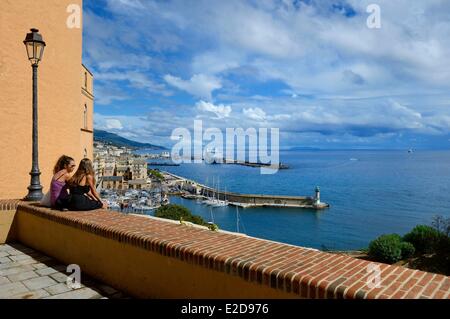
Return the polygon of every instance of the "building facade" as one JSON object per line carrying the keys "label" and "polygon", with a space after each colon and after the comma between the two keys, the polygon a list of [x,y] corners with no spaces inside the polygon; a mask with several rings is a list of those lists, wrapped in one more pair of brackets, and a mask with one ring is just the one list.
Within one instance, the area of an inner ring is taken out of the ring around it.
{"label": "building facade", "polygon": [[[39,163],[41,174],[41,182],[44,192],[48,191],[54,165],[58,157],[63,154],[71,156],[78,162],[85,157],[93,158],[93,76],[82,64],[82,0],[42,0],[38,1],[20,0],[1,0],[0,25],[2,32],[2,44],[0,48],[0,176],[0,199],[23,198],[28,192],[27,187],[30,182],[30,176],[32,152],[32,68],[27,56],[23,41],[30,28],[38,28],[46,43],[43,58],[39,65],[38,72]],[[80,23],[76,25],[78,14]]]}
{"label": "building facade", "polygon": [[81,102],[82,116],[80,120],[80,142],[81,152],[85,158],[93,159],[93,111],[94,105],[93,84],[93,74],[89,71],[85,65],[82,65],[82,69],[81,76],[82,74],[81,97],[82,101]]}

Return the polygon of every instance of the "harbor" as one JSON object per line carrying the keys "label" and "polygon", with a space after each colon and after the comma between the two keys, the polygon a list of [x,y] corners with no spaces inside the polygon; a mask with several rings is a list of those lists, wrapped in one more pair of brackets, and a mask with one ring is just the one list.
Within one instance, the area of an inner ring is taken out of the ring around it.
{"label": "harbor", "polygon": [[177,185],[180,191],[171,195],[179,195],[186,199],[197,200],[211,206],[223,206],[228,205],[237,206],[242,208],[261,207],[270,207],[303,208],[321,210],[329,207],[329,203],[325,203],[320,200],[320,188],[316,187],[313,196],[295,196],[273,195],[251,194],[243,194],[232,192],[223,191],[218,188],[210,187],[189,179],[167,172],[161,172],[166,179],[171,180],[172,185]]}
{"label": "harbor", "polygon": [[295,196],[275,195],[253,194],[243,194],[221,190],[218,188],[211,187],[165,171],[160,171],[164,179],[159,183],[155,183],[154,187],[145,190],[133,189],[104,189],[98,188],[99,193],[107,202],[109,209],[119,211],[125,213],[140,213],[144,214],[148,212],[170,203],[169,196],[177,196],[191,200],[195,200],[212,207],[218,207],[231,205],[242,208],[262,207],[295,208],[303,208],[308,209],[321,210],[329,207],[329,203],[325,203],[320,200],[320,190],[317,186],[313,196]]}
{"label": "harbor", "polygon": [[[263,207],[290,208],[301,208],[317,210],[328,208],[329,204],[321,201],[319,186],[311,190],[311,195],[300,196],[269,194],[247,194],[220,188],[219,181],[220,177],[214,173],[208,176],[213,179],[213,185],[209,186],[207,180],[205,184],[199,183],[197,178],[191,179],[169,172],[172,165],[175,170],[180,164],[173,163],[168,152],[164,152],[157,154],[132,154],[127,148],[120,148],[96,142],[95,146],[94,171],[96,172],[97,190],[106,201],[110,209],[128,213],[145,213],[156,209],[170,202],[170,197],[175,196],[193,200],[212,207],[226,206],[230,205],[242,208]],[[202,159],[203,163],[213,169],[221,164],[235,164],[231,166],[272,167],[274,166],[261,163],[235,160],[227,160],[216,156],[217,161],[212,162]],[[153,167],[168,166],[165,171]],[[288,168],[288,166],[280,163],[277,168]]]}
{"label": "harbor", "polygon": [[108,189],[104,189],[99,191],[101,195],[105,200],[108,205],[108,209],[126,213],[145,214],[169,203],[169,198],[161,192],[156,189],[154,191],[140,190],[126,190]]}

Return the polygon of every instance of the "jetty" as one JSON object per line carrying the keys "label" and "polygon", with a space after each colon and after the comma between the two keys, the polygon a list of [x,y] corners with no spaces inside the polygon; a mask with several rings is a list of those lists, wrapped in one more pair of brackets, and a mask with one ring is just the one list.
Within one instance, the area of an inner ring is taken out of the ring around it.
{"label": "jetty", "polygon": [[294,196],[276,195],[254,194],[243,194],[218,190],[213,188],[168,172],[162,172],[162,174],[169,177],[173,182],[175,179],[183,191],[182,198],[193,199],[200,199],[215,198],[222,201],[226,201],[230,205],[237,206],[242,208],[261,207],[280,207],[303,208],[319,210],[324,209],[329,207],[329,204],[320,201],[320,191],[319,187],[316,187],[314,196]]}
{"label": "jetty", "polygon": [[147,162],[147,165],[150,166],[179,166],[181,165],[176,163],[160,162]]}
{"label": "jetty", "polygon": [[[290,167],[289,166],[281,162],[276,164],[270,163],[257,162],[253,162],[246,160],[231,159],[215,157],[213,157],[208,160],[209,164],[229,164],[245,166],[258,168],[262,167],[274,169],[278,170],[279,169],[287,169]],[[204,157],[196,157],[193,155],[190,157],[184,157],[184,159],[190,159],[191,161],[208,161]]]}
{"label": "jetty", "polygon": [[242,161],[231,159],[223,159],[222,162],[224,164],[232,164],[245,166],[254,167],[265,167],[275,169],[289,169],[288,165],[282,163],[276,164],[266,163],[256,162]]}

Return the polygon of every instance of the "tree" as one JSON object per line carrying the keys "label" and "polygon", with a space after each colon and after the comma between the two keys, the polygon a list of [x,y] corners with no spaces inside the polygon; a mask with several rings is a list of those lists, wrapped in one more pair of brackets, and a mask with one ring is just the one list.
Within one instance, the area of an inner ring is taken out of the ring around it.
{"label": "tree", "polygon": [[414,245],[416,252],[423,254],[424,253],[434,253],[436,245],[440,240],[443,234],[438,231],[434,228],[430,226],[426,225],[417,225],[408,233],[403,236],[403,240],[410,243]]}
{"label": "tree", "polygon": [[449,236],[450,234],[450,218],[445,218],[441,215],[435,215],[433,218],[432,225],[438,232],[442,233],[447,236]]}
{"label": "tree", "polygon": [[149,168],[148,173],[151,177],[152,178],[156,179],[159,182],[164,181],[165,178],[164,177],[158,170],[150,169]]}
{"label": "tree", "polygon": [[206,226],[209,224],[203,220],[203,218],[197,215],[193,215],[186,207],[180,205],[172,204],[161,206],[156,210],[155,215],[157,217],[181,221],[179,220],[191,222],[199,225]]}

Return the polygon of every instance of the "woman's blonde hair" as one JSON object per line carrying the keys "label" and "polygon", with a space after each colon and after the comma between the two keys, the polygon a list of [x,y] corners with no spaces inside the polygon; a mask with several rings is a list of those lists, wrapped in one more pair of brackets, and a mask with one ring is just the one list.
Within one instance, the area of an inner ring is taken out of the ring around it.
{"label": "woman's blonde hair", "polygon": [[69,179],[69,184],[74,186],[79,185],[83,179],[89,175],[93,176],[94,182],[94,186],[95,184],[95,173],[92,164],[91,160],[85,158],[81,160],[77,170],[70,180]]}

